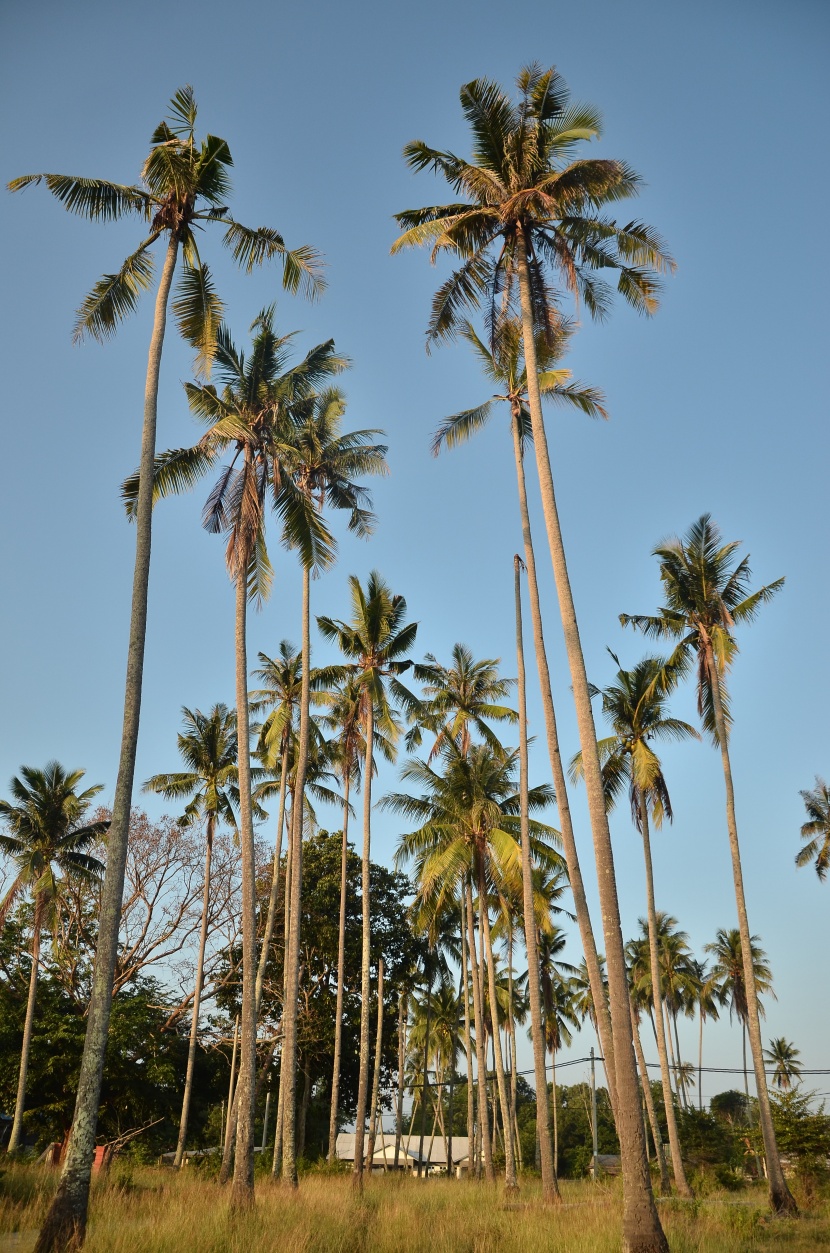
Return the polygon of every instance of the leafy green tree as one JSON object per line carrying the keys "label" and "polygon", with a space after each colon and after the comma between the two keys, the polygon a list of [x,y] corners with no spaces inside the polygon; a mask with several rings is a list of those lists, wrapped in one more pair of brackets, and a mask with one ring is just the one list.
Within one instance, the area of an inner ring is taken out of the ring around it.
{"label": "leafy green tree", "polygon": [[348,661],[333,677],[342,681],[350,677],[356,678],[362,689],[361,721],[365,747],[365,762],[363,772],[362,927],[360,1074],[355,1134],[354,1181],[359,1189],[363,1184],[363,1151],[368,1092],[370,988],[371,893],[370,870],[371,828],[371,782],[373,773],[376,723],[393,742],[397,735],[397,724],[392,714],[395,706],[413,713],[418,702],[398,678],[413,665],[406,655],[413,646],[417,631],[417,623],[406,623],[407,604],[403,596],[393,593],[377,571],[371,571],[365,590],[355,575],[349,577],[353,616],[348,622],[318,616],[318,626],[324,638],[336,643]]}
{"label": "leafy green tree", "polygon": [[709,514],[704,514],[694,523],[684,538],[673,537],[652,550],[658,559],[665,603],[655,615],[620,615],[621,624],[634,626],[649,636],[676,641],[673,660],[678,665],[683,657],[697,661],[698,708],[705,729],[720,752],[725,785],[727,826],[742,950],[746,965],[744,977],[747,993],[747,1025],[752,1053],[771,1204],[775,1212],[794,1213],[797,1208],[783,1174],[776,1145],[764,1065],[757,992],[751,952],[752,946],[744,888],[729,745],[732,718],[726,680],[738,650],[734,627],[754,621],[760,607],[771,600],[783,585],[783,579],[751,592],[749,557],[736,561],[740,541],[723,543],[721,533]]}
{"label": "leafy green tree", "polygon": [[657,235],[641,223],[620,224],[602,214],[604,207],[637,194],[639,180],[629,166],[619,161],[571,158],[580,142],[599,136],[600,122],[595,110],[569,103],[567,88],[555,70],[532,65],[522,70],[517,81],[519,99],[515,102],[493,81],[479,78],[461,88],[461,105],[473,132],[473,158],[469,161],[416,140],[403,151],[410,168],[441,172],[462,201],[396,214],[403,233],[393,248],[431,244],[433,258],[449,251],[461,264],[434,296],[428,341],[451,337],[463,311],[489,296],[491,326],[497,327],[499,305],[517,301],[521,314],[529,405],[543,507],[562,620],[583,755],[608,962],[617,1118],[627,1185],[623,1222],[625,1238],[631,1249],[666,1249],[650,1185],[631,1028],[627,978],[613,861],[588,684],[555,497],[542,408],[535,345],[537,331],[554,332],[558,317],[551,276],[577,297],[593,317],[605,314],[611,293],[596,271],[615,270],[620,294],[639,311],[652,314],[657,306],[657,272],[673,265]]}
{"label": "leafy green tree", "polygon": [[100,179],[54,174],[25,175],[8,185],[13,192],[43,182],[68,211],[101,223],[133,214],[149,225],[149,233],[115,273],[102,276],[82,303],[76,316],[75,337],[108,338],[134,309],[153,278],[152,246],[161,239],[167,246],[157,289],[145,387],[139,478],[136,500],[136,546],[122,735],[92,997],[88,1016],[87,1041],[78,1089],[76,1114],[59,1186],[38,1241],[38,1253],[58,1253],[71,1239],[82,1242],[86,1226],[89,1189],[118,939],[118,931],[139,724],[146,627],[152,517],[152,501],[159,376],[169,297],[179,253],[184,266],[173,308],[181,333],[197,350],[197,367],[209,371],[223,308],[197,246],[197,232],[215,222],[225,227],[223,242],[239,265],[249,271],[272,257],[282,260],[284,287],[295,291],[302,285],[311,296],[322,287],[318,254],[306,246],[289,252],[280,233],[269,227],[248,228],[235,221],[227,207],[231,186],[228,171],[233,161],[226,141],[210,134],[199,144],[195,137],[197,109],[192,89],[186,85],[171,99],[169,116],[154,131],[138,185],[127,186]]}
{"label": "leafy green tree", "polygon": [[14,1117],[7,1150],[10,1154],[17,1151],[21,1141],[40,958],[41,934],[59,906],[64,879],[69,876],[90,879],[102,876],[104,865],[88,851],[109,829],[107,821],[83,822],[93,799],[104,787],[98,784],[78,793],[77,789],[85,771],[67,771],[56,761],[51,761],[42,769],[24,766],[10,784],[12,800],[0,800],[0,851],[12,859],[13,879],[0,904],[0,929],[4,925],[9,909],[23,892],[30,892],[33,900],[33,914],[28,997],[21,1049]]}
{"label": "leafy green tree", "polygon": [[801,1051],[783,1037],[770,1039],[769,1048],[764,1051],[765,1062],[774,1068],[773,1083],[780,1091],[789,1091],[792,1087],[794,1081],[798,1084],[801,1080],[801,1065],[798,1060]]}
{"label": "leafy green tree", "polygon": [[189,800],[179,824],[184,827],[205,818],[205,864],[199,946],[196,969],[186,1077],[174,1164],[177,1169],[181,1167],[184,1157],[197,1051],[200,1005],[211,896],[211,866],[216,825],[221,821],[236,829],[235,806],[238,802],[236,715],[220,702],[207,714],[183,707],[184,731],[178,734],[179,752],[189,769],[185,771],[155,775],[146,782],[143,790],[155,792],[171,800]]}
{"label": "leafy green tree", "polygon": [[[631,670],[624,670],[613,652],[612,657],[618,667],[616,681],[600,691],[604,716],[614,734],[599,741],[598,747],[608,808],[612,809],[623,789],[627,790],[633,822],[643,841],[647,902],[647,927],[652,988],[656,990],[654,1015],[674,1179],[680,1195],[690,1198],[693,1194],[685,1173],[671,1093],[671,1085],[659,971],[660,959],[650,833],[650,820],[659,830],[664,818],[673,819],[670,798],[661,763],[653,745],[654,741],[700,738],[694,727],[668,715],[667,699],[683,674],[658,657],[645,657]],[[582,759],[579,753],[572,764],[573,777],[582,777]]]}
{"label": "leafy green tree", "polygon": [[816,775],[815,786],[812,790],[804,790],[800,792],[809,819],[801,826],[801,837],[808,842],[796,855],[796,865],[800,867],[813,863],[820,881],[824,881],[830,868],[830,788],[824,780]]}

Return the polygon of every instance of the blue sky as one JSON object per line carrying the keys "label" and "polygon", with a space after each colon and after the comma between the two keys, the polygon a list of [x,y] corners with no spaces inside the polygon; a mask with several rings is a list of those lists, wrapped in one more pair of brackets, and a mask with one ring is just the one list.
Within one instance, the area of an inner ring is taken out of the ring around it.
{"label": "blue sky", "polygon": [[[329,291],[315,307],[280,294],[276,271],[241,278],[213,240],[206,247],[238,341],[259,309],[276,297],[280,328],[298,331],[301,350],[331,335],[355,363],[346,380],[350,424],[387,430],[391,476],[375,488],[379,530],[369,545],[343,537],[339,566],[312,590],[317,613],[346,614],[346,575],[379,568],[419,621],[418,651],[445,657],[457,639],[513,672],[512,557],[520,542],[509,440],[503,417],[467,448],[432,461],[427,438],[440,418],[489,394],[463,345],[423,352],[429,298],[442,276],[419,253],[391,259],[392,213],[445,196],[441,184],[406,171],[399,152],[410,138],[467,152],[457,88],[479,74],[508,84],[526,61],[556,63],[575,95],[601,108],[606,128],[595,152],[629,160],[647,184],[633,212],[661,230],[679,263],[658,316],[648,323],[620,306],[605,325],[581,327],[569,363],[577,376],[607,393],[609,424],[554,411],[548,429],[589,675],[600,685],[613,675],[606,644],[632,664],[645,648],[618,628],[617,613],[653,610],[659,594],[652,545],[710,510],[728,537],[744,539],[759,583],[787,575],[786,589],[742,638],[732,686],[736,722],[733,751],[750,920],[773,964],[779,1000],[768,1004],[765,1036],[786,1034],[812,1067],[829,1067],[826,1005],[811,1003],[813,965],[827,949],[828,888],[793,865],[803,813],[798,791],[830,771],[828,720],[827,438],[825,372],[827,253],[816,245],[816,222],[827,200],[828,12],[820,2],[657,4],[527,4],[512,12],[495,3],[421,3],[416,13],[379,4],[298,6],[207,2],[193,8],[52,3],[7,6],[2,21],[2,180],[41,169],[135,180],[151,133],[178,85],[194,84],[201,128],[227,137],[235,160],[233,210],[242,222],[278,226],[289,244],[312,243],[327,256]],[[119,509],[118,484],[136,464],[151,302],[107,345],[71,346],[72,312],[99,273],[114,268],[138,238],[134,223],[97,227],[69,216],[43,190],[2,198],[4,410],[3,558],[0,795],[18,766],[55,757],[114,789],[134,539]],[[199,530],[200,494],[159,508],[155,533],[144,706],[137,779],[173,766],[180,707],[233,700],[233,604],[219,541]],[[690,745],[664,753],[677,820],[656,839],[657,903],[677,916],[697,949],[735,919],[718,758],[708,745]],[[278,553],[274,596],[251,623],[250,656],[298,635],[299,580],[291,557]],[[173,446],[194,437],[180,383],[190,378],[190,354],[169,336],[163,367],[158,446]],[[644,908],[640,851],[622,808],[613,825],[626,934]],[[568,755],[578,747],[550,571],[540,559],[563,742]],[[738,1065],[739,1033],[720,1023],[707,1046],[711,1064]],[[391,815],[376,816],[374,852],[389,861],[398,831]],[[540,709],[533,694],[534,778],[548,777]],[[578,791],[573,798],[587,870],[591,866],[586,817]],[[677,698],[676,715],[695,720],[690,690]],[[377,792],[396,785],[387,771]]]}

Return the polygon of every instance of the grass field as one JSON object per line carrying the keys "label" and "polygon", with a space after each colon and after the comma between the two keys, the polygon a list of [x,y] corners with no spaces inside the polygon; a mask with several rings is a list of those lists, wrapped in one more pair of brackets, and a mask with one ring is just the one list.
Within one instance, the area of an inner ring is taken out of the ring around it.
{"label": "grass field", "polygon": [[[177,1176],[166,1170],[115,1165],[108,1178],[95,1185],[86,1250],[90,1253],[288,1253],[614,1253],[620,1247],[620,1183],[562,1182],[563,1206],[551,1210],[540,1205],[537,1185],[525,1182],[518,1197],[507,1201],[502,1190],[477,1183],[376,1177],[368,1181],[362,1199],[354,1195],[348,1177],[309,1175],[294,1195],[267,1179],[258,1183],[256,1209],[246,1214],[229,1215],[227,1193],[214,1182],[192,1170]],[[768,1215],[762,1190],[733,1194],[716,1192],[692,1203],[661,1201],[661,1211],[672,1249],[682,1253],[740,1253],[744,1250],[781,1250],[803,1253],[830,1247],[830,1201],[826,1198],[805,1205],[798,1220],[773,1220]],[[27,1253],[56,1181],[53,1172],[37,1167],[13,1166],[4,1169],[0,1183],[0,1253]]]}

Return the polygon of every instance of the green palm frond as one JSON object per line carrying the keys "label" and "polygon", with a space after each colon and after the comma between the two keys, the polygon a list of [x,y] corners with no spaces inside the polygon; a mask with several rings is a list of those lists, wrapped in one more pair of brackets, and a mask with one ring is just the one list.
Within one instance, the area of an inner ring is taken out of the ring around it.
{"label": "green palm frond", "polygon": [[[210,470],[221,450],[219,441],[201,442],[194,447],[169,450],[156,456],[154,462],[153,503],[168,496],[188,491]],[[135,472],[122,483],[121,494],[127,515],[131,521],[135,519],[138,499],[139,473]]]}
{"label": "green palm frond", "polygon": [[135,311],[141,293],[149,288],[153,280],[154,264],[152,254],[146,251],[159,235],[155,233],[145,240],[139,248],[126,259],[117,273],[103,275],[94,286],[77,311],[73,334],[74,342],[80,342],[87,333],[101,342],[114,334],[120,322]]}
{"label": "green palm frond", "polygon": [[317,251],[307,246],[292,250],[287,249],[283,238],[278,231],[266,227],[248,228],[230,219],[225,219],[227,227],[223,242],[230,249],[235,261],[250,274],[253,268],[277,257],[283,264],[283,285],[286,290],[293,293],[301,290],[310,300],[321,295],[326,285],[322,272],[322,259]]}
{"label": "green palm frond", "polygon": [[196,254],[193,264],[185,264],[178,279],[177,292],[172,307],[181,335],[197,352],[195,367],[196,375],[209,376],[216,351],[217,335],[224,311],[222,302],[215,290],[208,266],[202,263]]}
{"label": "green palm frond", "polygon": [[47,188],[64,206],[68,211],[95,221],[113,221],[133,212],[148,219],[152,203],[151,197],[139,187],[116,184],[108,181],[47,173],[23,176],[8,183],[8,191],[15,192],[44,182]]}

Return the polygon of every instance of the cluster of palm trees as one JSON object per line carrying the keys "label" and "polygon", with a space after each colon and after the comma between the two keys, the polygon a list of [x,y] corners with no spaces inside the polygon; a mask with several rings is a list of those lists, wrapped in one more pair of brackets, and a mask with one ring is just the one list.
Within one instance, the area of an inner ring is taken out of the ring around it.
{"label": "cluster of palm trees", "polygon": [[[560,365],[574,327],[564,306],[572,298],[594,318],[609,312],[614,290],[643,315],[657,311],[661,275],[674,265],[656,231],[639,221],[618,222],[613,206],[636,195],[641,181],[626,162],[581,156],[580,146],[600,136],[601,120],[593,108],[572,102],[559,73],[533,65],[520,72],[515,99],[494,82],[478,78],[461,89],[461,105],[473,135],[470,159],[415,141],[403,150],[409,167],[445,176],[453,201],[399,213],[395,250],[424,245],[456,267],[435,294],[427,334],[428,346],[462,335],[497,391],[490,401],[446,419],[434,434],[433,451],[460,443],[487,422],[497,400],[508,404],[524,547],[515,569],[519,748],[503,748],[488,723],[514,720],[493,665],[458,653],[445,671],[433,658],[416,667],[410,656],[416,633],[403,601],[377,573],[351,581],[351,619],[317,618],[322,635],[341,650],[343,661],[315,677],[310,662],[310,579],[331,567],[337,547],[325,510],[345,510],[351,531],[368,536],[374,524],[364,477],[386,472],[379,430],[343,431],[345,398],[332,380],[349,365],[328,340],[292,364],[290,336],[277,334],[272,306],[255,319],[248,353],[234,345],[196,231],[220,224],[233,258],[248,271],[272,258],[282,261],[284,286],[313,295],[322,289],[319,258],[311,248],[287,249],[278,231],[240,226],[228,210],[230,153],[221,138],[195,139],[196,105],[189,87],[175,95],[136,186],[49,174],[15,180],[13,191],[42,180],[67,209],[101,222],[133,212],[148,223],[148,235],[116,273],[102,277],[78,312],[77,335],[109,336],[152,281],[151,245],[165,241],[148,368],[139,470],[123,487],[137,541],[122,749],[108,849],[95,976],[73,1129],[61,1183],[36,1247],[46,1253],[83,1237],[114,964],[139,719],[153,501],[216,474],[202,513],[205,527],[227,538],[226,563],[236,591],[236,766],[232,782],[153,781],[167,795],[193,795],[192,805],[208,818],[224,788],[235,788],[242,881],[243,990],[232,1197],[237,1207],[253,1199],[253,1123],[258,1005],[278,894],[283,827],[288,847],[282,894],[286,907],[280,1158],[283,1179],[296,1185],[295,1088],[304,798],[320,766],[312,703],[322,691],[339,753],[330,763],[344,787],[344,859],[351,787],[362,786],[363,949],[355,1175],[360,1183],[370,1080],[369,858],[375,752],[388,753],[408,723],[411,750],[425,733],[435,737],[430,758],[408,760],[403,779],[412,788],[383,802],[411,824],[400,851],[415,866],[422,925],[433,944],[444,912],[457,919],[463,975],[469,976],[477,1072],[486,1073],[487,1007],[498,1003],[493,932],[520,923],[526,949],[542,1178],[547,1199],[558,1194],[545,1089],[545,1047],[563,1028],[542,1023],[557,991],[541,971],[550,933],[549,884],[568,878],[584,953],[585,978],[604,1058],[625,1177],[623,1234],[627,1249],[645,1252],[667,1248],[652,1191],[641,1110],[628,960],[621,926],[608,812],[626,787],[646,860],[648,959],[644,974],[660,985],[657,913],[651,872],[650,829],[672,813],[653,739],[698,734],[666,713],[667,698],[695,662],[702,724],[722,755],[746,1001],[745,1007],[772,1206],[794,1211],[775,1146],[761,1045],[758,992],[742,878],[729,750],[731,714],[726,681],[737,651],[735,633],[781,585],[749,591],[749,568],[706,515],[684,537],[657,547],[665,604],[656,615],[623,616],[623,622],[673,644],[670,657],[648,657],[600,695],[612,735],[598,739],[556,500],[543,402],[549,400],[604,417],[604,398]],[[602,921],[601,942],[590,918],[546,651],[525,469],[529,451],[535,465],[581,743],[570,773],[585,783]],[[246,637],[247,605],[271,587],[268,525],[300,560],[303,582],[301,650],[261,659],[264,688],[272,694],[286,678],[292,690],[262,726],[258,766],[252,766]],[[196,350],[197,379],[186,387],[188,403],[206,431],[192,447],[155,452],[159,368],[171,285],[179,258],[183,266],[172,308],[181,332]],[[553,786],[528,783],[521,566],[525,572]],[[279,825],[265,944],[257,951],[254,842],[261,769],[271,772]],[[508,1074],[491,1007],[490,1030],[509,1188],[517,1185]],[[477,1124],[484,1172],[494,1172],[485,1092],[479,1085]],[[535,816],[556,800],[559,833]],[[427,689],[417,697],[400,679],[408,669]],[[337,1122],[337,1059],[332,1087],[332,1129]],[[482,310],[480,330],[469,319]]]}

